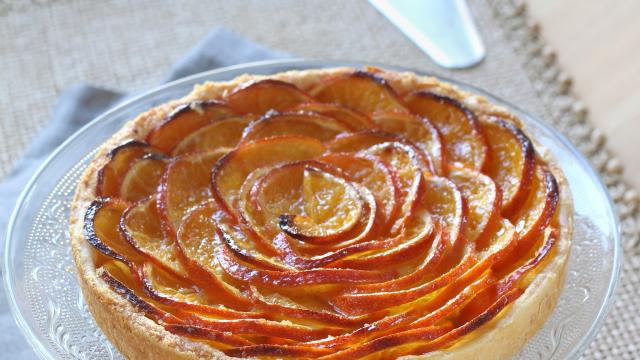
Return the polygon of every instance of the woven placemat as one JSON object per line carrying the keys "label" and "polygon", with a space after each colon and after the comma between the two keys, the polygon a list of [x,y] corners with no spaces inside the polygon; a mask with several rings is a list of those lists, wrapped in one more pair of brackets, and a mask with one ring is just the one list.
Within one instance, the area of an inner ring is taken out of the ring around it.
{"label": "woven placemat", "polygon": [[615,306],[595,341],[584,356],[590,359],[612,358],[631,359],[640,357],[640,298],[636,289],[640,289],[640,228],[636,192],[627,188],[622,179],[622,164],[611,156],[602,133],[590,124],[586,107],[577,100],[571,90],[571,79],[556,64],[554,54],[539,38],[536,25],[530,23],[524,6],[518,2],[491,0],[470,2],[489,53],[484,63],[471,69],[451,72],[438,67],[365,1],[316,0],[312,1],[278,0],[207,1],[187,0],[179,2],[137,1],[79,2],[60,0],[0,1],[0,30],[2,66],[0,70],[0,118],[0,180],[4,177],[30,141],[47,120],[50,111],[62,89],[79,82],[88,82],[110,88],[137,91],[154,86],[160,81],[172,63],[216,26],[225,26],[265,45],[307,58],[366,60],[409,67],[454,78],[483,88],[550,122],[564,133],[589,159],[608,187],[620,214],[625,252],[622,277]]}

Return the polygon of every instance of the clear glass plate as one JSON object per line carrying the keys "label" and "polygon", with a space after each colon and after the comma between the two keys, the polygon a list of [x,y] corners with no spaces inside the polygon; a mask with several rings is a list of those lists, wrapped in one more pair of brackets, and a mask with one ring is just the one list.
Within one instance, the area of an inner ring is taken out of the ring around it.
{"label": "clear glass plate", "polygon": [[[288,70],[342,66],[363,67],[361,63],[322,61],[289,60],[246,64],[202,73],[167,84],[126,102],[100,116],[72,136],[53,153],[27,185],[19,200],[8,227],[4,255],[4,281],[10,305],[18,325],[37,354],[44,359],[117,359],[122,358],[97,327],[82,298],[70,253],[68,226],[69,206],[78,179],[90,161],[96,148],[127,121],[151,107],[183,96],[190,92],[194,84],[209,80],[214,81],[227,80],[244,73],[267,74]],[[550,150],[559,161],[567,177],[575,206],[575,228],[566,284],[553,315],[517,357],[523,359],[555,359],[578,358],[593,339],[611,306],[619,272],[621,256],[618,221],[606,189],[586,160],[559,132],[514,106],[470,86],[445,79],[471,91],[485,95],[492,101],[510,109],[522,118],[529,133]],[[395,67],[380,65],[391,70],[408,70]]]}

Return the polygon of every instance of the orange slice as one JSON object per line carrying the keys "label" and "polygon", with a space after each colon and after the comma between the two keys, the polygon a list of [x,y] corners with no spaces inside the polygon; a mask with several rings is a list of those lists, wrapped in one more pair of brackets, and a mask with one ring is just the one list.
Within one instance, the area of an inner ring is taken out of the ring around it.
{"label": "orange slice", "polygon": [[415,149],[405,144],[394,142],[386,143],[375,145],[368,149],[363,151],[363,153],[376,157],[385,163],[397,173],[401,198],[399,213],[400,217],[391,225],[389,234],[393,235],[397,234],[401,229],[404,224],[412,215],[413,208],[418,197],[418,193],[423,177],[423,171],[427,171],[426,166],[421,160]]}
{"label": "orange slice", "polygon": [[224,104],[219,102],[214,101],[204,102],[197,101],[192,103],[179,106],[174,111],[169,114],[167,118],[148,133],[146,139],[149,144],[155,148],[167,154],[171,153],[175,146],[187,136],[197,130],[214,121],[235,116],[237,113]]}
{"label": "orange slice", "polygon": [[120,196],[127,201],[134,202],[141,200],[155,193],[163,175],[167,165],[166,159],[159,157],[147,157],[136,160],[123,178],[120,190]]}
{"label": "orange slice", "polygon": [[262,167],[275,165],[279,163],[311,159],[321,155],[325,150],[325,146],[317,140],[312,138],[296,136],[289,136],[265,139],[242,145],[222,158],[214,168],[211,177],[212,181],[213,195],[223,208],[231,214],[237,215],[236,207],[239,191],[244,181],[252,170]]}
{"label": "orange slice", "polygon": [[226,280],[223,271],[214,255],[216,247],[223,246],[218,233],[214,217],[224,216],[214,201],[207,201],[193,208],[184,216],[184,220],[177,232],[176,243],[178,250],[184,259],[190,275],[201,283],[207,284],[216,295],[217,300],[228,306],[235,308],[247,308],[250,304],[240,291]]}
{"label": "orange slice", "polygon": [[157,209],[155,197],[150,197],[139,202],[130,207],[123,213],[120,228],[129,243],[141,252],[145,254],[157,264],[181,276],[186,276],[187,272],[180,260],[177,248],[175,246],[173,239],[169,238],[164,234]]}
{"label": "orange slice", "polygon": [[320,83],[311,89],[310,93],[316,100],[326,103],[333,103],[341,105],[347,108],[367,114],[371,114],[382,111],[406,112],[406,109],[401,102],[394,90],[389,86],[385,80],[378,76],[367,72],[358,71],[337,76]]}
{"label": "orange slice", "polygon": [[333,118],[343,123],[356,130],[365,130],[375,128],[376,126],[369,117],[363,114],[337,105],[313,102],[305,103],[299,104],[288,110],[291,112],[306,113],[319,114]]}
{"label": "orange slice", "polygon": [[116,197],[120,196],[121,185],[125,175],[136,161],[150,154],[156,154],[154,150],[147,144],[139,141],[132,140],[124,143],[111,150],[108,155],[109,160],[99,171],[97,177],[97,196],[110,197]]}
{"label": "orange slice", "polygon": [[141,259],[141,254],[139,250],[133,247],[124,238],[119,230],[120,219],[130,203],[119,199],[114,199],[98,198],[91,203],[86,213],[83,230],[85,239],[96,249],[102,254],[126,263]]}
{"label": "orange slice", "polygon": [[375,145],[387,142],[403,142],[402,138],[396,135],[375,130],[367,130],[358,132],[338,135],[334,140],[327,143],[327,146],[331,152],[337,153],[344,152],[346,153],[364,150]]}
{"label": "orange slice", "polygon": [[439,174],[443,174],[443,153],[440,135],[435,127],[427,120],[423,118],[419,118],[409,113],[386,113],[377,113],[373,118],[374,122],[379,125],[382,130],[386,132],[402,135],[407,140],[423,151],[433,165],[433,171]]}
{"label": "orange slice", "polygon": [[176,158],[169,164],[159,187],[158,198],[158,208],[164,225],[169,234],[175,234],[185,213],[192,207],[198,205],[211,197],[210,182],[212,169],[218,160],[226,153],[225,149],[219,149],[215,151],[204,153],[197,153]]}
{"label": "orange slice", "polygon": [[444,148],[444,156],[447,162],[459,163],[468,168],[481,171],[487,157],[487,146],[478,126],[475,115],[456,100],[429,92],[420,91],[408,95],[404,100],[411,111],[429,120],[438,130],[442,136]]}
{"label": "orange slice", "polygon": [[279,111],[284,111],[298,104],[311,101],[311,98],[294,85],[285,82],[269,79],[250,83],[242,86],[236,89],[227,97],[227,101],[230,106],[238,111],[246,113],[252,113],[258,115],[264,114],[270,110]]}
{"label": "orange slice", "polygon": [[338,135],[349,131],[350,127],[335,119],[319,115],[283,113],[285,114],[275,114],[266,116],[248,126],[245,130],[242,139],[245,142],[285,135],[296,135],[314,138],[324,142],[331,140]]}
{"label": "orange slice", "polygon": [[489,151],[489,159],[483,171],[495,181],[502,194],[501,208],[503,213],[508,216],[526,196],[535,166],[535,155],[532,143],[522,131],[510,122],[496,117],[483,117],[480,122],[482,130],[487,140]]}
{"label": "orange slice", "polygon": [[257,118],[252,115],[244,115],[244,116],[228,118],[216,121],[201,128],[191,133],[179,142],[173,151],[173,156],[214,151],[221,148],[233,148],[238,144],[245,128],[250,122]]}
{"label": "orange slice", "polygon": [[279,226],[287,234],[299,240],[321,243],[328,242],[352,229],[363,215],[363,204],[355,187],[345,180],[313,167],[305,167],[303,178],[303,206],[304,214],[282,214],[279,218]]}
{"label": "orange slice", "polygon": [[460,191],[465,201],[467,208],[467,221],[464,234],[466,242],[481,242],[483,237],[491,224],[496,221],[499,215],[500,201],[499,193],[493,180],[487,176],[475,171],[462,168],[452,168],[449,175],[449,179],[454,182]]}
{"label": "orange slice", "polygon": [[383,224],[387,224],[396,214],[399,209],[400,199],[401,195],[393,179],[398,175],[380,160],[371,156],[340,153],[326,154],[318,160],[322,161],[337,167],[346,175],[349,180],[360,184],[372,192],[378,205],[380,211]]}

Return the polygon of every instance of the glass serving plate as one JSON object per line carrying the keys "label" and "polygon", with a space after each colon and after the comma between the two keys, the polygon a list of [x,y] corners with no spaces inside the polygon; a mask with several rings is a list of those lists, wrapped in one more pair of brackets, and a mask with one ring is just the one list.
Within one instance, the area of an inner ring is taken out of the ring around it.
{"label": "glass serving plate", "polygon": [[[92,158],[97,148],[126,122],[145,110],[170,100],[182,97],[190,92],[194,84],[210,81],[229,80],[243,73],[268,74],[289,70],[343,66],[362,67],[363,63],[332,61],[287,60],[245,64],[202,73],[164,85],[123,103],[94,120],[64,142],[40,168],[25,188],[14,211],[7,230],[3,269],[6,292],[15,320],[38,356],[44,359],[116,359],[122,358],[96,325],[84,302],[77,280],[69,246],[68,222],[70,203],[77,181]],[[612,304],[621,261],[619,226],[611,201],[605,188],[584,157],[558,132],[540,120],[481,90],[443,78],[469,91],[484,95],[492,101],[509,109],[523,120],[526,130],[551,152],[559,162],[568,180],[575,206],[573,241],[566,282],[556,309],[542,328],[517,357],[523,359],[577,359],[593,339]],[[403,71],[408,69],[380,65],[390,70]]]}

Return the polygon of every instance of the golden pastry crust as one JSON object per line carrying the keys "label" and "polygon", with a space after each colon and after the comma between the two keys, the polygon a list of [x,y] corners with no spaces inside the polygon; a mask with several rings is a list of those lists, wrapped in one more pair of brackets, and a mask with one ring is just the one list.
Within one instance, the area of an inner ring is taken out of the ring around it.
{"label": "golden pastry crust", "polygon": [[[79,280],[85,300],[98,325],[121,353],[131,359],[173,358],[178,359],[225,359],[230,358],[218,350],[206,344],[170,333],[145,315],[113,290],[100,278],[94,263],[95,254],[83,235],[83,220],[88,207],[96,197],[97,172],[108,160],[108,151],[128,140],[143,140],[148,132],[165,118],[177,106],[197,100],[211,100],[223,97],[240,84],[267,78],[286,81],[306,90],[319,81],[332,76],[353,71],[349,68],[326,69],[284,72],[268,76],[242,75],[230,81],[196,85],[193,91],[185,97],[151,109],[129,122],[102,145],[80,180],[72,203],[70,225],[72,253],[77,266]],[[521,296],[497,317],[451,347],[423,355],[402,357],[416,359],[466,359],[481,353],[485,359],[506,359],[516,354],[544,323],[553,310],[563,287],[566,266],[570,250],[572,227],[572,205],[566,181],[551,157],[542,153],[558,182],[561,194],[559,210],[561,229],[554,256]],[[395,73],[372,68],[367,68],[385,79],[401,94],[418,88],[426,89],[454,98],[478,114],[496,114],[516,120],[507,110],[490,103],[484,97],[459,90],[432,77],[424,77],[411,73]],[[536,148],[539,152],[544,150],[537,144]]]}

